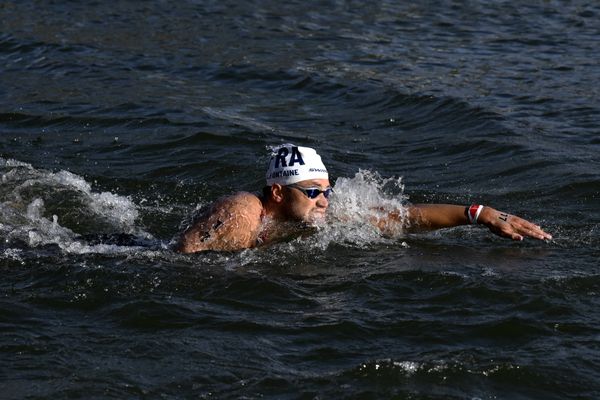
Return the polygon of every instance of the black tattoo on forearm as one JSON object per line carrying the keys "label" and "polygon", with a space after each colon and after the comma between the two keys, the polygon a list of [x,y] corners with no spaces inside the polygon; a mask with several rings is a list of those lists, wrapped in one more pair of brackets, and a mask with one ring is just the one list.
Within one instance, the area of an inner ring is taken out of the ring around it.
{"label": "black tattoo on forearm", "polygon": [[500,219],[506,222],[508,218],[509,215],[505,213],[501,213],[499,217],[499,219]]}

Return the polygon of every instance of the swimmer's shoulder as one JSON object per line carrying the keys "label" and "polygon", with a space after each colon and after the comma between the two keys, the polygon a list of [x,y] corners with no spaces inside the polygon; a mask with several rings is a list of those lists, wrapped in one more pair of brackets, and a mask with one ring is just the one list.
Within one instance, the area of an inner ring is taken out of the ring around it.
{"label": "swimmer's shoulder", "polygon": [[219,251],[223,250],[230,251],[253,247],[255,244],[261,228],[261,219],[263,208],[262,202],[257,195],[247,192],[239,192],[232,195],[220,198],[213,204],[209,211],[205,213],[183,232],[176,250],[187,253],[208,250],[214,250]]}
{"label": "swimmer's shoulder", "polygon": [[259,221],[263,210],[263,205],[261,199],[255,194],[248,192],[238,192],[232,195],[220,198],[215,204],[212,211],[226,210],[232,213],[237,213],[241,212],[249,217],[255,216]]}

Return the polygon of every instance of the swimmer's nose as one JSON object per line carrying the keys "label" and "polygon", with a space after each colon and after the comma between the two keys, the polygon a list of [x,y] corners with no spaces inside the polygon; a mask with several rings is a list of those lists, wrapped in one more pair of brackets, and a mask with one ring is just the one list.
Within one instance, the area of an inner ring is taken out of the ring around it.
{"label": "swimmer's nose", "polygon": [[321,193],[317,198],[316,206],[323,208],[327,208],[329,203],[328,199]]}

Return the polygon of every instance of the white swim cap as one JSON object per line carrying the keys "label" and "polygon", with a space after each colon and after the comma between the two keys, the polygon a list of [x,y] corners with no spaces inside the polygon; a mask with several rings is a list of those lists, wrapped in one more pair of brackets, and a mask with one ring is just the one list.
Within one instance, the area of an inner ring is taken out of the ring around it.
{"label": "white swim cap", "polygon": [[306,147],[301,147],[290,144],[284,144],[271,149],[273,151],[266,174],[267,185],[270,186],[274,184],[289,185],[300,181],[312,179],[328,179],[328,172],[321,159],[314,149]]}

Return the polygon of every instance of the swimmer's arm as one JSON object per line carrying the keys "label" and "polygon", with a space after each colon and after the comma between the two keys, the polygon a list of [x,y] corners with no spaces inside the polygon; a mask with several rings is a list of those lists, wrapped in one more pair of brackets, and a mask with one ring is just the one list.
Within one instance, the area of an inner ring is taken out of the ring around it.
{"label": "swimmer's arm", "polygon": [[[422,230],[432,230],[452,227],[469,224],[467,213],[467,208],[464,206],[445,204],[416,204],[408,207],[408,215],[406,227],[409,231]],[[541,240],[549,240],[553,237],[544,231],[539,226],[517,216],[498,211],[491,207],[485,206],[482,210],[477,223],[487,226],[490,231],[499,236],[516,240],[523,240],[524,237],[529,237]]]}
{"label": "swimmer's arm", "polygon": [[202,218],[186,229],[181,236],[175,250],[184,253],[190,253],[209,250],[218,251],[234,251],[255,247],[260,227],[260,213],[262,206],[257,198],[250,194],[239,194],[222,200],[216,203],[209,214],[204,218]]}

